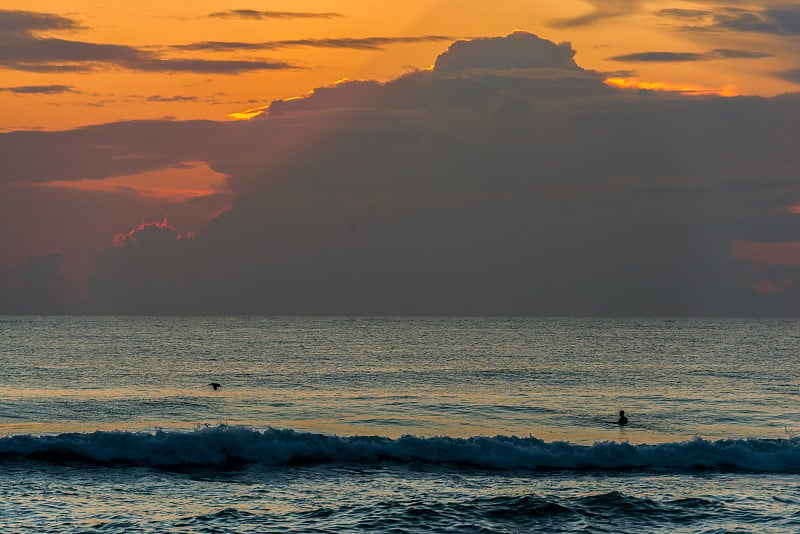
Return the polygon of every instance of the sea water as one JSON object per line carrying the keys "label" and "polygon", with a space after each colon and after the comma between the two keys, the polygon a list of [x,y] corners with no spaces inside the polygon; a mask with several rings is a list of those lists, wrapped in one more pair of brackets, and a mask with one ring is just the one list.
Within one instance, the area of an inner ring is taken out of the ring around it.
{"label": "sea water", "polygon": [[[644,532],[800,532],[800,346],[800,320],[765,319],[110,317],[0,317],[0,529],[4,532]],[[623,409],[631,423],[622,429],[612,423]]]}

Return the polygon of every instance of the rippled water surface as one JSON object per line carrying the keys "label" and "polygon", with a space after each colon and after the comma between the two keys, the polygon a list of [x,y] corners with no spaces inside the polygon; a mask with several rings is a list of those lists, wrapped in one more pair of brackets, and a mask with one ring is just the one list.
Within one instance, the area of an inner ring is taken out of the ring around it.
{"label": "rippled water surface", "polygon": [[[695,319],[264,318],[0,317],[0,389],[0,524],[12,532],[800,532],[800,442],[793,437],[800,431],[800,322],[791,320]],[[623,408],[632,422],[624,430],[610,424]]]}

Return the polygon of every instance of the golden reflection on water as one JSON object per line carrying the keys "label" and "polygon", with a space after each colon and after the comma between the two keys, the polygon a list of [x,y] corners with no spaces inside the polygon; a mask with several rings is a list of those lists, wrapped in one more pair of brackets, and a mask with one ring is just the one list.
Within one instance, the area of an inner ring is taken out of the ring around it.
{"label": "golden reflection on water", "polygon": [[[0,424],[0,435],[109,431],[153,432],[159,429],[185,431],[222,424],[247,426],[258,431],[272,427],[345,436],[374,435],[396,438],[406,435],[426,437],[445,436],[460,438],[501,435],[538,438],[547,441],[567,441],[580,444],[608,441],[639,443],[659,443],[693,439],[695,435],[672,428],[668,431],[659,431],[637,416],[635,407],[631,407],[631,425],[623,429],[611,423],[618,399],[602,392],[590,392],[567,399],[557,391],[540,390],[533,394],[521,393],[512,395],[480,389],[468,392],[437,391],[429,390],[415,394],[408,391],[312,390],[300,387],[278,389],[242,387],[229,383],[216,391],[204,384],[188,388],[143,387],[91,388],[25,388],[7,391],[4,398],[9,401],[63,401],[68,404],[59,420],[43,422],[7,419]],[[71,421],[71,405],[79,406],[94,400],[104,403],[121,401],[120,415],[115,420],[81,419],[86,411],[78,411]],[[723,437],[757,435],[759,430],[743,428],[741,422],[737,425],[708,423],[704,428],[704,437],[715,439]],[[576,412],[575,406],[582,403],[589,407],[589,414]],[[181,419],[180,413],[182,403],[192,406]],[[540,417],[544,406],[553,411],[551,416]],[[151,408],[142,408],[141,400]]]}
{"label": "golden reflection on water", "polygon": [[[143,387],[136,388],[28,388],[11,390],[4,393],[4,399],[22,399],[27,398],[31,399],[42,398],[50,399],[69,398],[77,399],[108,398],[130,399],[135,398],[157,398],[184,395],[189,391],[185,389],[167,389],[161,388],[153,390]],[[193,391],[196,395],[199,391]]]}

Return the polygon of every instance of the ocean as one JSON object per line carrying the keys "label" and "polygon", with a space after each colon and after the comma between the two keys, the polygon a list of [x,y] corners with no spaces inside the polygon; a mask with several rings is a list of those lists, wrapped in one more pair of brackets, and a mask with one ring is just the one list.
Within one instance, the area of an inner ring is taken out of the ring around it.
{"label": "ocean", "polygon": [[[252,533],[293,532],[322,533],[535,533],[797,533],[800,523],[800,321],[792,319],[247,317],[0,317],[0,531],[70,533]],[[623,428],[614,424],[621,409],[631,422]]]}

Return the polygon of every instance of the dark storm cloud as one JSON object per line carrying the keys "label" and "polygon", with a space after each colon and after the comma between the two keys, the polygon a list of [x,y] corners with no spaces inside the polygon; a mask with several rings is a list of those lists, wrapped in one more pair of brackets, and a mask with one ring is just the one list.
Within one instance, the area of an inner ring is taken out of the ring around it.
{"label": "dark storm cloud", "polygon": [[0,135],[0,158],[19,182],[111,173],[116,164],[139,168],[201,160],[226,176],[236,202],[193,239],[184,239],[165,226],[150,228],[149,239],[119,242],[103,254],[89,288],[85,311],[124,313],[449,314],[599,314],[603,315],[800,314],[800,304],[787,283],[770,293],[759,293],[773,276],[745,258],[731,257],[732,242],[800,241],[800,219],[786,209],[800,185],[796,159],[796,126],[800,120],[800,94],[775,97],[702,98],[619,91],[604,85],[603,77],[574,63],[574,49],[519,32],[505,38],[458,42],[438,58],[433,70],[410,73],[390,82],[351,82],[318,89],[304,99],[273,103],[268,116],[241,123],[123,123],[73,131]]}
{"label": "dark storm cloud", "polygon": [[558,27],[575,27],[582,26],[594,23],[604,19],[616,17],[633,13],[640,11],[643,2],[640,0],[586,0],[593,8],[590,12],[576,17],[554,21],[551,26]]}
{"label": "dark storm cloud", "polygon": [[[127,233],[136,220],[160,220],[169,212],[170,220],[185,231],[203,228],[209,219],[229,205],[229,199],[222,193],[175,203],[161,198],[149,197],[130,191],[99,191],[0,184],[0,248],[3,262],[0,271],[0,313],[52,313],[78,311],[73,301],[86,290],[86,281],[95,267],[96,257],[111,244],[116,233]],[[58,250],[61,258],[53,277],[39,276],[26,265],[40,260],[30,258],[46,257],[48,250]]]}
{"label": "dark storm cloud", "polygon": [[717,49],[704,53],[678,52],[672,52],[652,51],[615,56],[608,59],[616,61],[623,62],[686,62],[705,61],[719,59],[756,59],[773,57],[769,54],[753,51],[729,49]]}
{"label": "dark storm cloud", "polygon": [[123,45],[91,43],[71,40],[38,37],[35,33],[44,30],[80,29],[77,21],[56,15],[41,13],[14,11],[0,11],[0,66],[10,69],[42,73],[91,71],[110,66],[115,66],[137,71],[152,72],[186,72],[231,74],[260,70],[292,69],[298,68],[281,61],[250,60],[246,61],[196,59],[192,58],[165,58],[151,52]]}
{"label": "dark storm cloud", "polygon": [[800,69],[790,70],[781,72],[777,74],[778,77],[784,80],[796,83],[800,83]]}
{"label": "dark storm cloud", "polygon": [[63,280],[61,271],[64,260],[62,254],[48,254],[43,256],[30,256],[17,272],[7,276],[9,280],[4,284],[0,284],[0,308],[4,313],[17,314],[59,314],[66,311],[63,296]]}
{"label": "dark storm cloud", "polygon": [[69,93],[75,93],[79,92],[73,86],[61,85],[40,85],[36,86],[32,86],[0,87],[0,91],[11,92],[17,94],[24,94],[28,95],[35,94],[44,94],[49,95]]}
{"label": "dark storm cloud", "polygon": [[391,45],[402,44],[409,44],[425,42],[435,42],[453,40],[449,37],[438,35],[419,36],[383,37],[306,39],[269,41],[252,43],[240,42],[209,41],[173,46],[173,49],[181,50],[204,51],[272,50],[296,47],[329,48],[334,48],[364,50],[379,50]]}
{"label": "dark storm cloud", "polygon": [[254,20],[277,19],[327,19],[344,17],[341,13],[325,12],[293,12],[271,11],[263,11],[248,9],[238,9],[212,13],[208,17],[224,19],[245,19]]}
{"label": "dark storm cloud", "polygon": [[[227,125],[208,121],[173,122],[169,121],[133,121],[92,126],[61,132],[19,131],[0,134],[0,158],[4,163],[4,171],[0,176],[0,182],[32,183],[39,182],[96,179],[132,174],[169,167],[184,161],[197,161],[214,152],[217,138]],[[36,153],[36,157],[22,156]]]}

